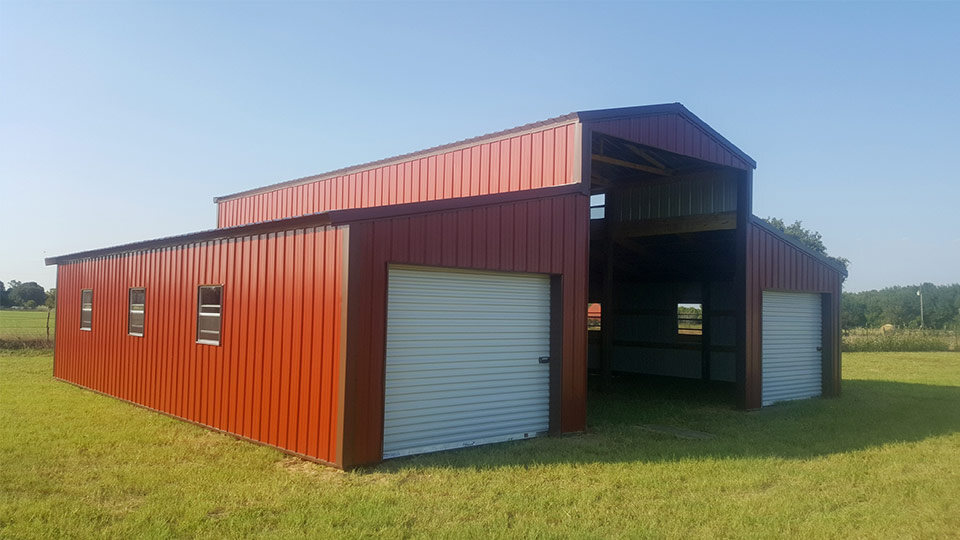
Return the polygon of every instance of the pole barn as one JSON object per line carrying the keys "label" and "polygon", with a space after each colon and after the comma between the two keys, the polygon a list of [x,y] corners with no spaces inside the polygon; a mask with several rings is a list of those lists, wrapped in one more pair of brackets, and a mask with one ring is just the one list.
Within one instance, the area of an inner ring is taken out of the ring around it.
{"label": "pole barn", "polygon": [[[844,270],[831,260],[796,243],[752,215],[752,159],[678,103],[576,113],[398,157],[217,198],[217,229],[50,258],[58,267],[59,302],[54,371],[56,378],[214,429],[344,469],[399,456],[585,429],[588,371],[607,381],[621,373],[691,378],[729,385],[731,402],[750,410],[783,400],[840,395],[839,302]],[[602,305],[600,330],[587,332],[587,302]],[[699,314],[693,323],[687,320],[692,305]]]}

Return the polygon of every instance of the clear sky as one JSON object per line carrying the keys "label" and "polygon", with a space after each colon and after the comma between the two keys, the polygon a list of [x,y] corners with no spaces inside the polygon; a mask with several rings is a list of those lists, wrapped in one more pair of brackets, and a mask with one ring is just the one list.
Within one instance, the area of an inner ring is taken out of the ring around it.
{"label": "clear sky", "polygon": [[754,213],[802,222],[822,233],[830,253],[851,259],[847,291],[926,281],[960,282],[960,3],[794,3],[429,3],[11,2],[0,2],[0,280],[36,281],[48,288],[55,285],[55,269],[43,265],[43,257],[212,228],[216,222],[212,197],[420,149],[579,110],[680,101],[756,160]]}

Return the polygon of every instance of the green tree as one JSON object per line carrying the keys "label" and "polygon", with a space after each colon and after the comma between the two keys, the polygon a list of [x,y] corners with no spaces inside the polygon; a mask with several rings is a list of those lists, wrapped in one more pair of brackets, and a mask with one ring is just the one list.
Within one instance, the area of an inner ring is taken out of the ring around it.
{"label": "green tree", "polygon": [[841,303],[842,327],[849,328],[862,326],[875,328],[887,323],[902,327],[915,328],[920,326],[920,299],[916,292],[922,289],[924,305],[923,325],[927,328],[946,328],[960,325],[960,284],[938,285],[925,283],[918,285],[895,286],[882,289],[854,293],[844,292]]}
{"label": "green tree", "polygon": [[818,232],[804,228],[801,220],[797,220],[790,225],[786,225],[782,219],[773,217],[767,217],[764,220],[775,228],[787,235],[799,241],[807,247],[840,264],[846,271],[850,262],[847,258],[830,256],[822,239],[822,235]]}
{"label": "green tree", "polygon": [[46,299],[45,304],[48,308],[52,309],[56,309],[57,293],[57,288],[53,288],[48,290],[46,294]]}
{"label": "green tree", "polygon": [[34,306],[44,304],[46,300],[47,296],[42,286],[34,282],[30,282],[22,283],[17,281],[11,280],[11,287],[8,293],[8,298],[12,305],[19,306],[26,306],[28,302],[32,301]]}
{"label": "green tree", "polygon": [[4,283],[0,280],[0,307],[7,307],[7,292]]}

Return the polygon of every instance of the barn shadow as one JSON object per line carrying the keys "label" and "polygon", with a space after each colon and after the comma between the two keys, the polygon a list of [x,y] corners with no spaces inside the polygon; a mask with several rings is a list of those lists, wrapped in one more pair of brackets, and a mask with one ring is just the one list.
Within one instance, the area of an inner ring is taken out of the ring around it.
{"label": "barn shadow", "polygon": [[[422,467],[468,468],[478,470],[516,466],[526,467],[544,464],[653,463],[705,458],[722,459],[762,458],[806,459],[871,448],[893,443],[915,442],[960,431],[960,387],[871,380],[845,380],[842,398],[819,398],[783,403],[752,412],[734,410],[728,385],[671,379],[647,378],[641,382],[627,379],[616,380],[610,392],[600,393],[591,385],[586,433],[505,443],[389,460],[368,470],[382,473]],[[706,438],[683,438],[655,429],[662,426],[705,433]]]}

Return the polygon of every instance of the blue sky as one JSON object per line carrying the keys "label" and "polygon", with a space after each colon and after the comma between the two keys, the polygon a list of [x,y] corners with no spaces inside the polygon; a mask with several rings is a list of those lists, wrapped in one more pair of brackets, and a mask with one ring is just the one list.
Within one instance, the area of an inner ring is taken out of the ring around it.
{"label": "blue sky", "polygon": [[213,196],[408,152],[577,110],[680,101],[756,160],[754,213],[796,220],[822,233],[830,253],[852,259],[847,291],[926,281],[940,283],[960,282],[960,181],[956,159],[960,142],[960,4],[776,3],[380,3],[2,2],[0,10],[0,277],[55,286],[55,269],[42,266],[48,256],[210,228],[216,223]]}

